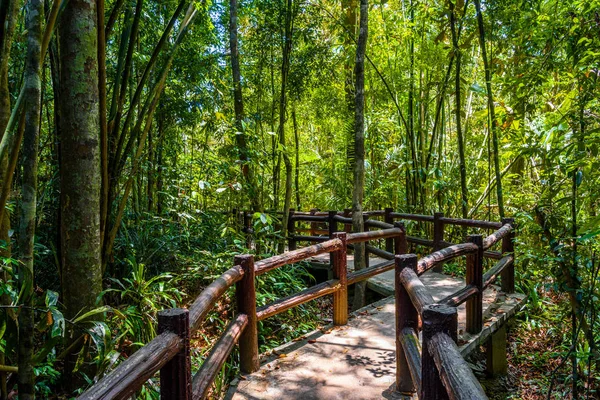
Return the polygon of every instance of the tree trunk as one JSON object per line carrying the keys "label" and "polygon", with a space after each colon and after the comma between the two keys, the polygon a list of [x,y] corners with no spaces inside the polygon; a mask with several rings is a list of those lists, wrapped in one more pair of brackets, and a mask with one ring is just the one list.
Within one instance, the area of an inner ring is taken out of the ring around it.
{"label": "tree trunk", "polygon": [[235,136],[241,163],[242,174],[250,202],[254,210],[259,211],[260,209],[259,197],[256,188],[251,167],[249,163],[249,151],[246,138],[246,131],[243,122],[245,117],[244,110],[241,80],[241,74],[239,62],[238,37],[237,20],[237,0],[230,0],[230,10],[229,31],[231,55],[231,64],[233,79],[233,85],[235,120],[236,121],[235,128],[236,129]]}
{"label": "tree trunk", "polygon": [[464,147],[464,141],[461,123],[461,80],[460,76],[461,64],[461,56],[456,29],[456,17],[454,5],[452,1],[450,1],[450,22],[452,35],[453,49],[456,63],[455,76],[455,104],[456,126],[458,144],[460,171],[461,193],[461,203],[462,217],[467,219],[468,213],[468,193],[466,181],[466,167]]}
{"label": "tree trunk", "polygon": [[485,34],[483,16],[481,10],[481,0],[475,0],[479,32],[479,39],[485,71],[489,118],[490,123],[489,127],[492,137],[492,144],[494,168],[495,170],[497,199],[500,219],[504,218],[504,209],[501,173],[499,159],[498,130],[498,124],[495,115],[495,110],[491,82],[491,70],[487,55],[485,39]]}
{"label": "tree trunk", "polygon": [[19,398],[25,400],[34,399],[35,374],[33,368],[33,339],[34,335],[33,284],[34,241],[35,233],[38,155],[40,122],[41,96],[41,55],[43,4],[41,0],[29,0],[26,12],[27,46],[24,81],[25,89],[25,128],[23,140],[22,159],[23,172],[22,179],[22,197],[19,236],[20,264],[19,269],[19,276],[22,307],[19,313],[18,384]]}
{"label": "tree trunk", "polygon": [[[61,140],[61,188],[62,302],[65,307],[65,316],[70,319],[82,312],[95,307],[97,298],[102,289],[102,270],[100,254],[100,194],[101,182],[100,159],[100,136],[97,48],[97,25],[96,4],[95,0],[70,0],[69,5],[62,13],[59,28],[59,39],[61,90],[61,124],[63,128]],[[67,338],[68,342],[74,341],[75,332],[71,330]]]}
{"label": "tree trunk", "polygon": [[[368,0],[360,0],[360,28],[356,52],[355,69],[355,105],[354,138],[355,165],[354,170],[353,203],[353,228],[355,232],[362,232],[364,229],[364,223],[362,213],[362,206],[364,195],[364,189],[365,171],[364,162],[365,156],[364,137],[364,110],[365,96],[364,92],[365,76],[365,70],[364,65],[367,41],[368,37]],[[356,271],[366,268],[365,249],[364,243],[356,243],[354,251],[354,263]],[[353,308],[357,309],[364,306],[365,300],[366,282],[362,282],[355,285],[355,291]]]}
{"label": "tree trunk", "polygon": [[296,206],[296,210],[301,210],[301,205],[299,184],[300,164],[299,138],[298,126],[297,124],[295,103],[292,108],[292,116],[294,133],[295,151],[295,186]]}

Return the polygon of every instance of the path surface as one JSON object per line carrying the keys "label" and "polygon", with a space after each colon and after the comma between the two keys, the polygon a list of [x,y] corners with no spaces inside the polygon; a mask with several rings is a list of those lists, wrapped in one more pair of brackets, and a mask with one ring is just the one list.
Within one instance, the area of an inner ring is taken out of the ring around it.
{"label": "path surface", "polygon": [[[322,330],[313,332],[300,340],[275,349],[269,354],[262,356],[260,371],[247,375],[233,383],[226,397],[233,400],[278,399],[326,400],[331,399],[386,399],[399,398],[393,391],[395,376],[395,314],[393,297],[389,297],[351,314],[348,325],[341,327],[327,327]],[[480,334],[473,336],[465,334],[465,305],[459,306],[459,346],[463,355],[469,354],[481,344],[521,307],[526,296],[520,294],[506,295],[500,292],[498,287],[493,286],[484,292],[484,329]],[[463,280],[433,272],[429,272],[420,277],[436,301],[448,296],[465,285]],[[389,271],[369,281],[369,285],[393,293],[393,271]],[[374,266],[379,262],[372,258],[369,265]]]}

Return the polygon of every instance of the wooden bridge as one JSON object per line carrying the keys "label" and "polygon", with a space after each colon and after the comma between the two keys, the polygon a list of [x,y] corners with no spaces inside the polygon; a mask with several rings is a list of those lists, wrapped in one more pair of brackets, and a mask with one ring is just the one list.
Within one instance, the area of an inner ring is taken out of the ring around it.
{"label": "wooden bridge", "polygon": [[[162,399],[202,399],[207,397],[215,377],[237,344],[239,349],[242,378],[232,385],[227,395],[229,399],[370,399],[416,397],[422,399],[486,399],[486,395],[464,358],[481,345],[487,345],[488,369],[492,374],[506,371],[506,322],[524,301],[524,296],[514,293],[514,223],[512,219],[495,222],[448,218],[439,213],[430,216],[395,213],[391,209],[364,213],[366,232],[350,233],[351,218],[347,212],[307,213],[291,212],[288,222],[289,252],[255,262],[252,255],[235,256],[234,265],[203,291],[188,309],[171,309],[159,313],[159,335],[84,393],[79,399],[127,399],[160,370],[160,390]],[[263,356],[262,365],[259,358],[257,322],[325,295],[333,295],[333,325]],[[329,255],[330,279],[260,308],[256,306],[255,277],[286,265],[306,260],[318,262]],[[196,374],[192,378],[189,351],[190,333],[199,329],[208,313],[221,296],[235,284],[237,316],[231,321]],[[381,292],[392,296],[348,315],[348,286],[365,280]],[[489,235],[469,235],[464,243],[454,244],[444,241],[445,227],[451,225],[492,231]],[[348,254],[354,244],[365,242],[370,266],[354,272]],[[421,224],[433,223],[433,240],[409,236],[401,220],[416,221]],[[466,275],[464,281],[441,273],[443,263],[466,256]],[[415,254],[407,254],[410,245],[431,246],[435,251],[419,259]],[[246,212],[240,214],[247,232],[251,233]],[[319,243],[297,249],[297,243],[303,241]],[[497,262],[484,272],[486,257]],[[494,285],[498,277],[501,287]]]}

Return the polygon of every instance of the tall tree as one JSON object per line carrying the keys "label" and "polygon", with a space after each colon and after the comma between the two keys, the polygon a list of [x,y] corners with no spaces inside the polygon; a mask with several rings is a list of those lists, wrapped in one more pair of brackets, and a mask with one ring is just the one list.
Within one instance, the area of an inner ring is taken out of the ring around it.
{"label": "tall tree", "polygon": [[61,235],[62,297],[66,318],[72,318],[83,311],[93,308],[102,289],[102,268],[100,254],[101,245],[100,230],[100,200],[101,192],[99,94],[98,90],[97,29],[96,0],[70,0],[69,5],[62,13],[59,24],[60,83],[61,93],[61,172]]}
{"label": "tall tree", "polygon": [[504,209],[502,183],[499,156],[498,133],[498,124],[496,119],[494,101],[491,82],[491,70],[488,59],[486,45],[484,24],[480,0],[474,0],[476,8],[479,34],[479,39],[482,57],[484,65],[486,85],[487,95],[487,104],[489,115],[489,127],[492,138],[492,153],[495,173],[497,198],[499,214],[500,218],[504,218]]}
{"label": "tall tree", "polygon": [[260,205],[259,198],[256,188],[249,158],[249,151],[246,136],[246,130],[244,124],[245,119],[239,55],[238,42],[237,13],[237,0],[230,0],[229,34],[231,55],[231,67],[233,79],[233,86],[235,121],[235,126],[236,130],[235,134],[241,165],[242,173],[249,197],[250,202],[254,210],[260,211]]}
{"label": "tall tree", "polygon": [[[363,207],[365,176],[365,131],[365,120],[364,116],[365,94],[364,90],[365,82],[365,58],[368,35],[368,0],[360,0],[360,27],[356,51],[355,66],[354,72],[355,80],[355,107],[354,130],[354,153],[355,157],[354,174],[353,199],[353,230],[361,233],[364,229],[364,222],[362,213]],[[366,261],[365,246],[363,242],[355,244],[354,262],[355,270],[360,270],[366,268]],[[362,307],[365,302],[366,282],[362,282],[355,284],[354,309]]]}
{"label": "tall tree", "polygon": [[[0,141],[2,140],[9,122],[11,111],[10,93],[8,82],[9,61],[15,28],[17,20],[16,16],[20,7],[20,0],[2,0],[0,3]],[[5,209],[6,198],[0,204],[0,258],[3,257],[9,258],[11,256],[10,239],[9,233],[10,229],[10,218],[9,214]],[[10,155],[8,154],[0,158],[0,198],[7,196],[11,185],[12,179],[9,173],[9,159]],[[6,382],[6,374],[0,371],[0,398],[7,398],[8,394]],[[12,312],[6,308],[0,311],[0,318],[6,319],[6,316]],[[4,295],[0,299],[0,304],[6,305],[9,301],[8,296]],[[0,274],[0,280],[7,281],[7,274],[3,268]],[[0,352],[0,363],[5,365],[5,359],[4,352]]]}
{"label": "tall tree", "polygon": [[20,289],[23,306],[19,314],[19,342],[18,363],[19,371],[18,378],[19,398],[25,400],[34,399],[35,377],[33,367],[33,355],[34,343],[33,278],[34,246],[37,192],[37,178],[41,99],[41,57],[43,4],[42,0],[29,0],[26,12],[27,46],[24,81],[25,89],[25,127],[22,154],[22,196],[19,241],[20,259],[19,273]]}
{"label": "tall tree", "polygon": [[460,174],[461,196],[461,202],[462,218],[468,218],[468,192],[466,178],[466,166],[463,133],[461,123],[462,114],[461,97],[461,50],[459,44],[456,23],[456,12],[454,3],[449,0],[450,10],[450,22],[455,63],[455,105],[456,131],[458,144],[459,160]]}

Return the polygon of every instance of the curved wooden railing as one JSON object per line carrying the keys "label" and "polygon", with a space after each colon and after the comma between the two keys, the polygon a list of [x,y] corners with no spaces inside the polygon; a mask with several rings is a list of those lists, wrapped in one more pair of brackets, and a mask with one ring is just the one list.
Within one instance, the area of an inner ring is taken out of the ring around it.
{"label": "curved wooden railing", "polygon": [[[333,325],[345,325],[348,320],[348,286],[395,268],[396,282],[397,388],[401,391],[417,391],[421,399],[454,398],[485,398],[481,387],[456,347],[457,320],[456,306],[467,301],[467,331],[474,333],[482,329],[482,291],[501,275],[503,291],[514,292],[512,240],[514,234],[512,219],[502,223],[446,218],[440,213],[430,216],[402,214],[388,210],[364,212],[366,228],[380,228],[360,233],[338,232],[338,222],[348,231],[351,221],[347,212],[309,213],[291,212],[288,223],[290,252],[255,262],[252,255],[236,255],[233,266],[212,283],[197,297],[188,310],[176,309],[161,311],[158,316],[158,335],[81,395],[78,399],[127,399],[140,389],[145,382],[160,371],[160,393],[162,399],[202,399],[206,397],[217,374],[237,343],[239,347],[241,372],[250,373],[259,369],[257,322],[325,295],[333,294]],[[333,278],[261,307],[256,307],[255,277],[284,266],[326,253],[330,254]],[[192,378],[190,363],[190,334],[199,329],[214,305],[235,284],[237,314],[225,329],[196,374]],[[462,256],[467,256],[466,287],[436,304],[418,276],[444,262]],[[356,243],[385,240],[385,250],[366,244],[367,251],[389,260],[374,266],[347,273],[347,250]],[[470,235],[467,243],[453,245],[443,241],[443,226],[451,224],[497,230],[484,239],[481,235]],[[411,240],[402,224],[394,219],[406,219],[434,223],[434,240],[423,244],[424,239]],[[416,256],[406,254],[410,243],[434,247],[436,251],[418,260]],[[310,222],[311,235],[299,237],[296,233],[296,221]],[[482,261],[485,256],[500,259],[496,265],[484,274]],[[421,352],[417,333],[417,315],[423,320],[423,348]],[[296,243],[303,240],[319,242],[296,250]],[[485,252],[502,240],[502,253]],[[247,213],[243,212],[245,231],[250,235]],[[318,223],[327,223],[327,229],[319,228]],[[385,221],[377,221],[375,217],[383,217]]]}

